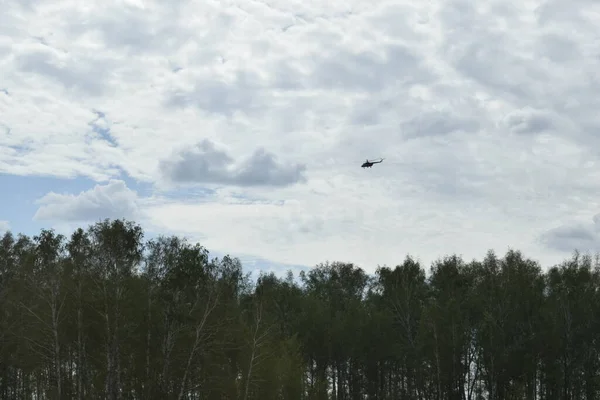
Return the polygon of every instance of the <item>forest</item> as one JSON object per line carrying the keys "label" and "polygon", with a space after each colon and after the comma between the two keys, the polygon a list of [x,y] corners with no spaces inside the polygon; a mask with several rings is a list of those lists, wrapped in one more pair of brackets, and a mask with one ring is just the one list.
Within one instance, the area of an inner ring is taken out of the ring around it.
{"label": "forest", "polygon": [[239,260],[231,257],[212,258],[206,248],[173,235],[146,240],[142,227],[132,220],[104,220],[74,231],[69,237],[44,229],[33,237],[7,232],[0,239],[0,399],[230,399],[234,400],[306,399],[327,400],[390,399],[445,400],[600,399],[600,263],[598,257],[576,253],[556,266],[543,266],[513,249],[501,257],[488,250],[480,260],[467,261],[456,255],[447,255],[426,268],[408,255],[395,266],[382,266],[372,276],[350,262],[325,262],[298,276],[263,274],[255,281],[245,274]]}

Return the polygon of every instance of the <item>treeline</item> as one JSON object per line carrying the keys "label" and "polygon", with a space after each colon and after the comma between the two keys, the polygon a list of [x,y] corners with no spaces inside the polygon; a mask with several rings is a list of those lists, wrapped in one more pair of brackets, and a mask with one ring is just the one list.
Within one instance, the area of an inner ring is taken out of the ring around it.
{"label": "treeline", "polygon": [[373,277],[350,263],[322,264],[295,279],[290,273],[285,280],[265,274],[252,284],[236,258],[211,259],[204,248],[176,237],[163,237],[146,242],[141,227],[129,221],[109,220],[76,231],[68,238],[46,229],[33,237],[5,233],[0,244],[0,399],[325,399],[348,400],[368,399],[495,400],[524,399],[600,399],[600,301],[600,269],[597,260],[579,254],[546,272],[535,262],[512,250],[500,259],[490,251],[482,261],[466,262],[454,255],[432,264],[429,274],[409,256],[395,268],[379,268]]}

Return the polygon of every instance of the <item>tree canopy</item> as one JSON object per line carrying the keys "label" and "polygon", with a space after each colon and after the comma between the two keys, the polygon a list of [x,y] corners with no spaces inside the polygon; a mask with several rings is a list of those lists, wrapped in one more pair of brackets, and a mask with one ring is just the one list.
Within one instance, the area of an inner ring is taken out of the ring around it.
{"label": "tree canopy", "polygon": [[546,269],[517,251],[510,251],[501,257],[489,250],[481,260],[467,261],[453,254],[434,262],[427,270],[410,256],[394,267],[380,267],[372,276],[352,263],[326,262],[295,278],[291,272],[284,278],[262,273],[255,283],[243,272],[240,260],[231,257],[211,258],[208,249],[175,236],[145,240],[142,228],[129,220],[107,220],[74,231],[69,238],[47,229],[32,237],[8,232],[0,239],[0,399],[182,399],[299,400],[417,399],[426,400],[600,399],[600,263],[597,258],[577,253],[560,264]]}

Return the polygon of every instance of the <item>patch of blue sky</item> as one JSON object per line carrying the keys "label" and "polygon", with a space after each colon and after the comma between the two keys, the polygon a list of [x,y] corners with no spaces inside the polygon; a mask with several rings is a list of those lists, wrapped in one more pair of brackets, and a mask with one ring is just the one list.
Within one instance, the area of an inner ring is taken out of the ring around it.
{"label": "patch of blue sky", "polygon": [[230,256],[237,257],[241,261],[244,271],[251,274],[251,279],[255,282],[262,272],[266,274],[272,273],[279,278],[286,278],[288,271],[293,272],[294,280],[299,281],[299,275],[302,270],[306,272],[312,268],[305,265],[281,263],[258,257],[241,254],[230,253]]}
{"label": "patch of blue sky", "polygon": [[104,112],[97,110],[93,110],[94,114],[96,114],[96,119],[89,122],[89,125],[94,132],[98,134],[101,138],[110,144],[111,146],[116,147],[118,146],[118,143],[115,141],[110,132],[110,128],[106,127],[104,122],[105,114]]}

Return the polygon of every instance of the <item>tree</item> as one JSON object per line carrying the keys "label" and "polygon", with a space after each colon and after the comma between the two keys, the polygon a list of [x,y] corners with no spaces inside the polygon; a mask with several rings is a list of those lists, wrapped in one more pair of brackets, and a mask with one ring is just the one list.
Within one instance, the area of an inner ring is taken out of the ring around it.
{"label": "tree", "polygon": [[298,282],[290,272],[285,278],[265,273],[252,285],[239,260],[231,257],[211,258],[208,249],[175,236],[162,236],[145,242],[142,228],[129,220],[106,220],[74,231],[68,238],[45,228],[33,237],[6,232],[0,239],[0,397],[24,399],[95,398],[122,399],[179,399],[300,400],[409,399],[430,400],[545,399],[590,400],[600,396],[600,340],[600,257],[578,254],[547,270],[515,249],[500,257],[489,251],[482,259],[466,262],[454,254],[432,263],[429,273],[411,256],[395,267],[379,267],[373,277],[352,263],[327,262],[301,274]]}
{"label": "tree", "polygon": [[104,319],[105,336],[104,340],[106,364],[105,387],[105,396],[111,400],[118,400],[122,398],[123,388],[121,378],[123,363],[128,361],[121,352],[122,339],[128,337],[128,332],[122,330],[130,324],[125,324],[122,307],[129,288],[128,284],[141,263],[143,247],[143,232],[140,226],[121,220],[106,220],[89,227],[89,236],[92,244],[91,263],[95,271],[94,276],[98,297],[102,303],[97,309]]}

